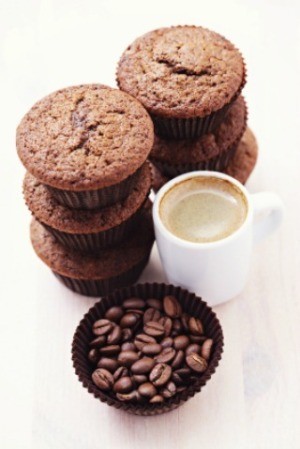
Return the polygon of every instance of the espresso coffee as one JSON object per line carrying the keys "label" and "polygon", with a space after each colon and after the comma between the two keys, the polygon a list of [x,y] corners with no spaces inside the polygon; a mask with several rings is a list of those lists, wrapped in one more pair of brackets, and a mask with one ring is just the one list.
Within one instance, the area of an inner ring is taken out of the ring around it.
{"label": "espresso coffee", "polygon": [[225,238],[232,234],[242,225],[246,218],[247,214],[247,201],[244,195],[238,187],[226,180],[214,177],[201,177],[199,176],[185,180],[175,185],[165,194],[160,203],[159,213],[162,221],[166,227],[171,233],[180,238],[192,242],[199,243],[214,242]]}

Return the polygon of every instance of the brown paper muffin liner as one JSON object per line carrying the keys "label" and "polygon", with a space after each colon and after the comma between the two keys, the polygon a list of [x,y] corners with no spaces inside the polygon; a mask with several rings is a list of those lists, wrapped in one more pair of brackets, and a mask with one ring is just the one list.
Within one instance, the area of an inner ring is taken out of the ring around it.
{"label": "brown paper muffin liner", "polygon": [[65,276],[53,271],[53,272],[58,279],[61,280],[64,285],[73,291],[82,295],[93,297],[97,297],[107,295],[115,290],[132,284],[137,281],[148,262],[150,256],[151,248],[150,248],[148,253],[139,263],[132,267],[127,271],[117,276],[110,278],[102,280],[77,279]]}
{"label": "brown paper muffin liner", "polygon": [[46,185],[50,192],[57,200],[61,204],[68,207],[78,209],[96,209],[112,205],[122,200],[127,197],[134,186],[138,175],[141,169],[140,167],[136,172],[124,180],[117,184],[100,189],[87,191],[75,191],[58,189],[48,185]]}
{"label": "brown paper muffin liner", "polygon": [[51,227],[45,223],[41,223],[62,245],[66,247],[84,254],[91,254],[96,256],[101,250],[112,246],[122,242],[125,238],[131,234],[138,224],[142,209],[146,201],[146,198],[145,201],[141,207],[128,219],[117,226],[100,232],[94,233],[79,234],[67,233]]}
{"label": "brown paper muffin liner", "polygon": [[[195,295],[181,288],[170,285],[154,283],[147,283],[143,284],[139,284],[116,291],[110,295],[103,298],[91,308],[81,321],[75,332],[72,345],[72,358],[75,371],[80,381],[86,389],[99,400],[117,408],[138,415],[157,415],[167,412],[176,408],[195,395],[207,382],[215,371],[220,361],[223,350],[223,334],[221,326],[215,314],[207,304]],[[207,370],[191,385],[187,389],[162,403],[163,404],[133,404],[120,402],[115,398],[97,388],[93,382],[91,376],[93,369],[87,357],[89,349],[89,342],[93,339],[92,328],[93,323],[98,319],[103,317],[107,309],[114,305],[118,305],[122,303],[124,299],[132,297],[149,298],[156,298],[161,299],[166,295],[174,295],[181,304],[184,311],[202,320],[206,335],[214,340],[214,344],[211,358]]]}

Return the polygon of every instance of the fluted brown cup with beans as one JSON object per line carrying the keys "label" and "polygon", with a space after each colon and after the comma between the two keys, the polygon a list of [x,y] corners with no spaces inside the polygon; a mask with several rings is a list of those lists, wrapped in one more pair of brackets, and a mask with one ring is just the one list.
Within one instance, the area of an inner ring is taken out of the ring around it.
{"label": "fluted brown cup with beans", "polygon": [[171,285],[152,283],[136,285],[117,291],[102,299],[84,316],[75,333],[72,348],[72,357],[75,370],[84,387],[98,399],[119,409],[139,415],[154,415],[163,413],[176,408],[200,391],[214,372],[220,360],[223,349],[223,333],[219,322],[214,312],[199,298],[185,290]]}

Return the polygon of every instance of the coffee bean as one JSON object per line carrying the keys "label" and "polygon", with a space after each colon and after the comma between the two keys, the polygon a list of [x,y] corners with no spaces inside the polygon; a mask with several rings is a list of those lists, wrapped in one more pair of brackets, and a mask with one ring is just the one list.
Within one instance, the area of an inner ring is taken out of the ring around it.
{"label": "coffee bean", "polygon": [[193,343],[194,344],[190,344],[186,349],[185,352],[186,356],[191,354],[194,353],[200,354],[201,348],[199,344]]}
{"label": "coffee bean", "polygon": [[116,395],[117,399],[123,402],[139,402],[141,399],[141,397],[137,390],[134,390],[128,393],[117,393]]}
{"label": "coffee bean", "polygon": [[146,334],[155,337],[159,337],[163,336],[165,331],[163,325],[155,321],[149,321],[144,325],[143,329]]}
{"label": "coffee bean", "polygon": [[112,356],[118,354],[120,351],[120,346],[118,345],[108,345],[110,346],[106,346],[99,349],[99,352],[104,356]]}
{"label": "coffee bean", "polygon": [[160,318],[159,322],[162,326],[163,325],[165,331],[165,335],[166,337],[170,336],[172,328],[172,322],[171,318],[165,316],[161,318]]}
{"label": "coffee bean", "polygon": [[148,381],[148,377],[146,375],[140,374],[142,375],[133,375],[132,378],[135,383],[139,385],[140,384],[144,383]]}
{"label": "coffee bean", "polygon": [[181,349],[186,349],[189,344],[189,340],[188,336],[184,335],[180,335],[174,338],[174,348],[178,350]]}
{"label": "coffee bean", "polygon": [[182,326],[185,332],[189,332],[189,326],[188,324],[190,316],[186,313],[183,313],[182,317],[181,315],[181,320]]}
{"label": "coffee bean", "polygon": [[201,350],[201,355],[205,360],[209,360],[210,357],[213,344],[213,340],[211,339],[207,339],[203,344]]}
{"label": "coffee bean", "polygon": [[174,358],[176,354],[176,352],[174,348],[170,347],[166,348],[164,348],[161,353],[156,356],[155,359],[157,363],[167,363],[171,362]]}
{"label": "coffee bean", "polygon": [[122,317],[124,313],[122,307],[117,306],[113,306],[107,310],[105,314],[105,318],[116,323],[118,323]]}
{"label": "coffee bean", "polygon": [[182,313],[182,308],[180,304],[174,296],[168,295],[170,296],[165,296],[163,300],[163,307],[166,314],[167,315],[172,318],[176,318],[180,316]]}
{"label": "coffee bean", "polygon": [[127,309],[126,312],[129,313],[133,313],[139,317],[139,318],[143,317],[144,313],[142,309]]}
{"label": "coffee bean", "polygon": [[110,345],[114,345],[120,343],[122,336],[122,331],[120,327],[121,326],[115,325],[114,327],[108,335],[107,338],[107,343]]}
{"label": "coffee bean", "polygon": [[113,376],[115,381],[122,377],[127,376],[128,376],[129,372],[127,368],[123,366],[121,366],[114,372]]}
{"label": "coffee bean", "polygon": [[150,382],[148,382],[141,384],[138,388],[138,392],[143,396],[150,398],[151,398],[157,394],[157,390],[154,385]]}
{"label": "coffee bean", "polygon": [[137,323],[139,318],[137,314],[130,312],[132,313],[127,313],[121,318],[120,325],[123,328],[130,328],[134,327],[136,323]]}
{"label": "coffee bean", "polygon": [[179,368],[182,364],[184,360],[185,356],[184,351],[182,350],[178,350],[171,364],[171,366],[174,370],[175,369]]}
{"label": "coffee bean", "polygon": [[156,342],[155,338],[145,334],[138,334],[135,339],[134,342],[135,346],[140,350],[142,350],[142,349],[145,344],[156,343]]}
{"label": "coffee bean", "polygon": [[97,363],[100,357],[99,351],[98,350],[94,348],[89,351],[88,356],[89,361],[90,361],[95,364]]}
{"label": "coffee bean", "polygon": [[163,396],[159,395],[156,395],[152,397],[149,402],[152,403],[160,403],[164,402],[164,400]]}
{"label": "coffee bean", "polygon": [[118,358],[118,362],[123,366],[129,367],[139,359],[137,352],[128,350],[129,351],[123,351],[119,353]]}
{"label": "coffee bean", "polygon": [[131,339],[133,334],[132,330],[128,328],[124,328],[123,330],[122,328],[122,341],[125,342],[126,342]]}
{"label": "coffee bean", "polygon": [[174,372],[173,371],[171,378],[171,380],[177,385],[175,386],[180,386],[185,385],[185,381],[184,380],[178,373]]}
{"label": "coffee bean", "polygon": [[208,338],[206,337],[202,335],[203,336],[195,335],[191,335],[189,336],[191,341],[191,342],[201,344]]}
{"label": "coffee bean", "polygon": [[190,368],[186,367],[182,367],[184,368],[177,369],[175,372],[183,378],[186,379],[190,376],[191,372]]}
{"label": "coffee bean", "polygon": [[97,368],[92,374],[92,379],[95,385],[102,390],[106,391],[111,389],[112,388],[114,383],[114,379],[111,373],[107,370],[103,368]]}
{"label": "coffee bean", "polygon": [[159,354],[162,350],[163,349],[161,345],[157,343],[151,343],[143,346],[142,351],[144,354],[149,355],[155,355]]}
{"label": "coffee bean", "polygon": [[98,336],[90,342],[90,346],[94,348],[99,348],[104,345],[106,344],[106,336]]}
{"label": "coffee bean", "polygon": [[106,319],[100,319],[96,321],[93,326],[93,333],[98,336],[100,335],[104,335],[109,333],[113,326],[113,323]]}
{"label": "coffee bean", "polygon": [[109,358],[105,357],[101,357],[101,358],[98,362],[97,367],[100,368],[104,368],[113,373],[116,371],[119,366],[118,362],[114,359]]}
{"label": "coffee bean", "polygon": [[160,311],[155,308],[148,308],[145,312],[143,318],[143,320],[144,324],[145,324],[150,321],[157,321],[160,319],[161,315]]}
{"label": "coffee bean", "polygon": [[179,319],[174,319],[172,325],[172,330],[174,333],[175,331],[177,335],[181,333],[183,329],[181,322]]}
{"label": "coffee bean", "polygon": [[198,318],[192,317],[189,320],[189,329],[191,333],[191,334],[196,335],[202,335],[203,333],[203,327],[201,322]]}
{"label": "coffee bean", "polygon": [[170,398],[176,394],[176,386],[173,381],[169,381],[164,387],[164,388],[160,390],[160,394],[165,398]]}
{"label": "coffee bean", "polygon": [[146,302],[142,299],[138,298],[129,298],[124,301],[122,305],[125,309],[142,309],[146,306]]}
{"label": "coffee bean", "polygon": [[115,383],[113,389],[116,393],[127,393],[132,390],[133,386],[133,383],[131,378],[127,376],[126,376],[118,379]]}
{"label": "coffee bean", "polygon": [[173,346],[173,339],[171,337],[167,337],[163,339],[160,343],[160,345],[164,348],[170,347]]}
{"label": "coffee bean", "polygon": [[181,385],[183,386],[177,386],[176,384],[176,393],[179,393],[185,390],[186,388],[186,386]]}
{"label": "coffee bean", "polygon": [[153,298],[151,298],[146,301],[146,302],[149,307],[154,308],[160,311],[161,311],[163,307],[162,306],[162,302],[160,300]]}
{"label": "coffee bean", "polygon": [[155,363],[155,360],[151,358],[147,357],[144,357],[134,363],[131,367],[131,369],[132,373],[137,374],[145,374],[151,371]]}
{"label": "coffee bean", "polygon": [[134,344],[135,343],[130,342],[126,342],[121,345],[121,351],[136,351],[137,348],[136,347]]}
{"label": "coffee bean", "polygon": [[153,369],[151,371],[149,377],[150,381],[155,385],[153,386],[159,387],[167,383],[171,376],[172,372],[172,370],[170,366],[164,363],[158,363],[160,364],[155,365]]}
{"label": "coffee bean", "polygon": [[186,358],[186,362],[189,367],[194,371],[198,373],[203,373],[207,368],[207,364],[206,360],[196,353],[190,353]]}

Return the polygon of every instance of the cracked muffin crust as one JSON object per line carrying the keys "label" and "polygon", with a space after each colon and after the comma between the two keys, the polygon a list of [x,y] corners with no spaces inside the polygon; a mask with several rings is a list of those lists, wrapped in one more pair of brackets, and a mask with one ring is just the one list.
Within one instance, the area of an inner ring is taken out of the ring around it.
{"label": "cracked muffin crust", "polygon": [[35,104],[23,118],[17,130],[17,148],[19,156],[27,170],[41,182],[58,189],[74,191],[83,191],[94,190],[108,187],[121,182],[137,171],[145,161],[152,147],[154,135],[152,122],[147,112],[140,103],[129,95],[119,90],[98,84],[91,84],[68,87],[52,93]]}
{"label": "cracked muffin crust", "polygon": [[191,26],[178,26],[169,28],[164,28],[152,31],[138,38],[125,50],[119,62],[117,72],[117,81],[120,88],[138,99],[151,114],[169,118],[183,118],[204,117],[219,110],[235,99],[245,83],[245,65],[241,54],[229,41],[217,33],[201,27]]}

